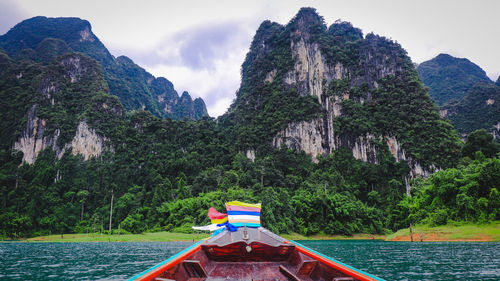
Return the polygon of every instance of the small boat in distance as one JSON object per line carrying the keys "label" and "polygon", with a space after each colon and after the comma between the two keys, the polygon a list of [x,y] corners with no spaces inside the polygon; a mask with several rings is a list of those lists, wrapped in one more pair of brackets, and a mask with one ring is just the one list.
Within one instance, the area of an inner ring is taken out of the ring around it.
{"label": "small boat in distance", "polygon": [[306,247],[298,243],[281,237],[262,227],[252,228],[244,226],[233,232],[225,230],[197,243],[155,266],[133,277],[129,280],[181,281],[186,280],[310,280],[345,281],[350,280],[384,280],[342,263]]}

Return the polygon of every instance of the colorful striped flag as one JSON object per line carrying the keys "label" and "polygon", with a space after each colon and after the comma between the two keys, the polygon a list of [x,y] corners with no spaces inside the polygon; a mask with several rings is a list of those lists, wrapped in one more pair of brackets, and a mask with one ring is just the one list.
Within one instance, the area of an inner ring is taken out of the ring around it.
{"label": "colorful striped flag", "polygon": [[261,203],[255,204],[251,204],[238,201],[234,201],[226,203],[226,207],[228,215],[228,222],[233,225],[237,227],[241,227],[245,225],[249,227],[260,227],[260,221]]}

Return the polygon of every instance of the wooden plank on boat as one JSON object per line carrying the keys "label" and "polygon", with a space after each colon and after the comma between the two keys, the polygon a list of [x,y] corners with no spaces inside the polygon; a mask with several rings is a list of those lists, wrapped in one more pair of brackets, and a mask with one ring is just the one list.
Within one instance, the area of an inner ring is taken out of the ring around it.
{"label": "wooden plank on boat", "polygon": [[281,266],[280,264],[279,269],[289,280],[295,281],[299,281],[302,279],[300,279],[295,275],[287,269],[282,265]]}
{"label": "wooden plank on boat", "polygon": [[315,268],[318,263],[318,261],[316,260],[306,260],[304,261],[303,261],[297,273],[297,275],[301,275],[310,276],[312,272]]}
{"label": "wooden plank on boat", "polygon": [[189,277],[199,277],[203,278],[207,277],[207,274],[200,262],[201,261],[195,260],[184,260],[182,263]]}

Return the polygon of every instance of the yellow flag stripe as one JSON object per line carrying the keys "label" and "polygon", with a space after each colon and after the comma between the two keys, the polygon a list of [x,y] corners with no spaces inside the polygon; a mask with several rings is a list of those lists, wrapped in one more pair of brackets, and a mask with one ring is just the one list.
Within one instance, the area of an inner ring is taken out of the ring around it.
{"label": "yellow flag stripe", "polygon": [[227,203],[226,204],[226,205],[231,206],[237,206],[248,207],[261,208],[261,203],[253,204],[246,203],[238,201],[232,201]]}
{"label": "yellow flag stripe", "polygon": [[226,218],[220,219],[212,219],[211,222],[213,224],[220,224],[226,222],[228,220],[227,216]]}

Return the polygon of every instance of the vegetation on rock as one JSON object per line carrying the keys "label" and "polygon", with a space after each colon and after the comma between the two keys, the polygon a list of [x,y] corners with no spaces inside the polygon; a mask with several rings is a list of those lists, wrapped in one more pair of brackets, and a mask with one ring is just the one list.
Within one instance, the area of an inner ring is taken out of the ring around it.
{"label": "vegetation on rock", "polygon": [[429,88],[429,92],[432,98],[440,108],[442,115],[449,119],[459,133],[464,136],[476,130],[484,129],[495,135],[499,134],[498,130],[495,126],[500,122],[500,87],[496,85],[487,77],[485,72],[478,66],[466,59],[456,58],[446,54],[440,54],[434,59],[424,62],[418,66],[418,72],[425,85]]}
{"label": "vegetation on rock", "polygon": [[484,70],[475,64],[464,58],[456,58],[446,54],[441,54],[434,58],[420,64],[417,69],[420,76],[425,85],[429,88],[429,94],[439,107],[451,101],[457,101],[463,98],[471,87],[478,82],[491,82]]}
{"label": "vegetation on rock", "polygon": [[[489,221],[498,219],[497,193],[498,177],[498,148],[480,133],[474,134],[463,148],[450,124],[440,118],[404,50],[396,43],[370,33],[364,39],[360,30],[345,22],[336,22],[328,29],[313,9],[303,9],[286,27],[265,20],[258,30],[242,68],[242,84],[229,111],[217,120],[199,113],[203,100],[192,100],[187,93],[180,97],[181,102],[170,108],[174,119],[188,116],[194,120],[159,119],[158,108],[150,101],[176,95],[172,84],[164,78],[153,79],[150,84],[142,82],[153,77],[125,57],[115,59],[102,48],[93,48],[100,43],[90,32],[90,25],[84,21],[69,19],[61,32],[49,25],[44,34],[55,39],[46,39],[34,25],[37,21],[53,23],[51,19],[37,18],[21,24],[0,38],[6,52],[0,51],[0,132],[0,234],[11,237],[74,232],[97,232],[119,226],[129,232],[160,231],[189,232],[193,224],[209,223],[206,212],[212,206],[223,212],[225,201],[236,200],[263,203],[262,225],[278,233],[295,232],[306,235],[323,234],[383,233],[387,229],[405,228],[411,222],[426,221],[441,223],[449,219],[458,220]],[[327,99],[347,94],[351,97],[341,101],[342,114],[335,119],[335,131],[347,141],[373,133],[377,154],[376,164],[355,159],[349,147],[341,147],[312,161],[308,154],[283,147],[279,149],[270,145],[274,136],[291,123],[324,118],[329,112],[322,107]],[[297,64],[291,45],[301,41],[317,45],[330,65],[343,64],[350,75],[324,82],[324,92],[315,97],[298,84],[282,84]],[[52,145],[38,152],[34,164],[22,163],[23,155],[13,147],[37,116],[43,134],[27,134],[32,143],[45,142],[52,136],[58,135],[57,146],[60,150],[73,140],[79,122],[84,121],[104,140],[105,150],[85,162],[81,152],[68,149],[58,156]],[[401,143],[408,156],[428,165],[446,168],[427,179],[413,181],[413,197],[405,197],[408,162],[395,160],[382,137],[395,136]],[[72,29],[89,32],[66,38],[65,28]],[[112,95],[117,87],[124,87],[124,96]],[[123,84],[119,81],[124,77],[140,77]],[[137,109],[138,102],[150,106],[149,110]],[[254,158],[246,154],[251,147],[257,152]],[[451,210],[449,217],[442,218],[443,210]],[[461,153],[466,157],[455,167]]]}
{"label": "vegetation on rock", "polygon": [[479,223],[485,223],[500,220],[500,194],[498,190],[500,183],[500,144],[494,141],[490,135],[483,131],[477,131],[470,134],[462,150],[463,157],[457,167],[444,170],[437,172],[426,179],[421,179],[412,183],[412,197],[406,197],[398,204],[396,216],[403,219],[397,228],[402,228],[410,223],[425,223],[433,226],[444,225],[449,221],[461,221]]}
{"label": "vegetation on rock", "polygon": [[466,95],[462,100],[453,103],[451,102],[443,106],[441,110],[446,112],[447,117],[459,132],[465,135],[476,130],[483,129],[498,134],[499,129],[495,128],[500,122],[500,87],[492,83],[477,83],[469,89]]}

